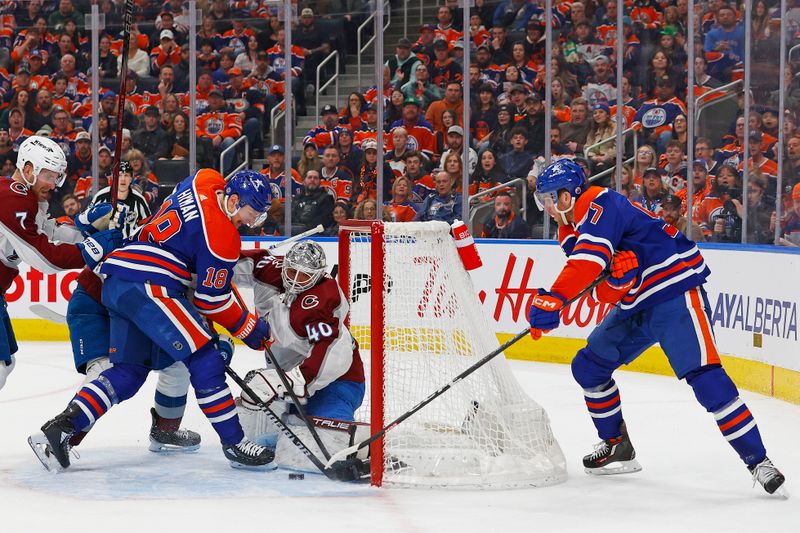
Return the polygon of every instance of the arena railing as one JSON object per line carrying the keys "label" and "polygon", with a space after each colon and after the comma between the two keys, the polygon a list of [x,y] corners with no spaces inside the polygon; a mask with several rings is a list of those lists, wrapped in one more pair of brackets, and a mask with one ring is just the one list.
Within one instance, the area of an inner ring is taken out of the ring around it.
{"label": "arena railing", "polygon": [[[375,16],[375,11],[358,27],[357,36],[357,79],[358,87],[361,88],[361,80],[362,74],[361,72],[362,56],[365,51],[375,40],[375,34],[362,46],[362,34],[365,28],[370,27],[370,24],[374,22]],[[391,22],[391,7],[389,1],[384,1],[384,12],[386,16],[386,22],[383,26],[383,31],[387,30]],[[380,84],[382,80],[376,80],[376,84]]]}
{"label": "arena railing", "polygon": [[[322,93],[330,84],[335,82],[335,100],[338,106],[339,96],[339,78],[340,58],[338,50],[334,50],[317,66],[316,73],[316,88],[315,116],[320,116],[320,96]],[[335,62],[335,74],[322,85],[320,85],[320,77],[323,67],[333,59]]]}
{"label": "arena railing", "polygon": [[234,173],[238,171],[249,167],[249,142],[247,136],[241,135],[233,144],[221,151],[219,158],[220,169],[224,171],[224,157],[230,152],[235,151],[238,145],[244,143],[244,157],[242,163],[230,170],[225,176],[226,180]]}
{"label": "arena railing", "polygon": [[472,232],[474,227],[475,219],[480,207],[494,201],[494,199],[476,203],[472,206],[472,201],[483,197],[494,192],[513,187],[519,187],[521,195],[521,213],[523,220],[527,220],[527,180],[523,178],[517,178],[507,182],[479,192],[468,197],[469,213],[468,227]]}
{"label": "arena railing", "polygon": [[743,80],[739,79],[717,88],[695,98],[695,129],[699,128],[702,111],[720,103],[727,101],[738,96],[739,90],[735,90],[737,86],[743,84]]}

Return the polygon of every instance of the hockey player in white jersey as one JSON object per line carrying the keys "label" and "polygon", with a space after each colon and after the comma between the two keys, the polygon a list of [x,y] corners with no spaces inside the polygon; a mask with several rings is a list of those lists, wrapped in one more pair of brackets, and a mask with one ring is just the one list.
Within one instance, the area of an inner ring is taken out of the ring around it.
{"label": "hockey player in white jersey", "polygon": [[[332,453],[351,444],[359,425],[353,424],[355,412],[361,405],[365,393],[364,371],[357,344],[344,323],[348,310],[348,303],[335,280],[326,273],[325,251],[314,241],[303,241],[294,245],[285,257],[273,256],[262,250],[244,251],[236,269],[236,285],[253,287],[256,309],[259,315],[267,317],[272,335],[270,350],[287,376],[294,393],[315,425],[328,451]],[[279,466],[314,470],[309,461],[269,422],[254,401],[243,393],[238,402],[240,417],[247,436],[263,445],[276,446],[276,462]],[[289,393],[273,368],[250,371],[246,379],[249,385],[291,428],[305,444],[316,451],[309,432],[299,419]]]}

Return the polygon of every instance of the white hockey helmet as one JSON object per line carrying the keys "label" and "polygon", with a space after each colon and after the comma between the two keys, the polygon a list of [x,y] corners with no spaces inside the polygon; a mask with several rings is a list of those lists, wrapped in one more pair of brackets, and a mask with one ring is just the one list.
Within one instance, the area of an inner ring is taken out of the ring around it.
{"label": "white hockey helmet", "polygon": [[26,163],[31,163],[33,172],[33,182],[29,182],[23,177],[27,185],[31,187],[35,184],[41,171],[45,169],[52,171],[58,174],[56,181],[56,186],[60,187],[64,182],[66,175],[67,163],[65,154],[61,147],[51,139],[43,136],[34,135],[24,140],[21,144],[18,151],[16,166],[22,175]]}
{"label": "white hockey helmet", "polygon": [[301,241],[293,246],[285,256],[283,260],[281,275],[284,286],[289,293],[298,294],[314,286],[322,277],[326,270],[326,257],[324,251],[320,245],[313,241]]}

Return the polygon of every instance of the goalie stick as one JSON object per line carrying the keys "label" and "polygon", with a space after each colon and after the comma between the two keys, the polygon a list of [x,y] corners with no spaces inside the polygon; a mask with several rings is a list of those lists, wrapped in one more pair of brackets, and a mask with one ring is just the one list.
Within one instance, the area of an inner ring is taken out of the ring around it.
{"label": "goalie stick", "polygon": [[122,151],[122,137],[124,117],[124,109],[126,98],[127,70],[129,50],[130,32],[132,23],[134,4],[134,0],[126,0],[123,15],[122,53],[120,79],[120,87],[118,97],[116,139],[114,158],[114,164],[112,174],[112,195],[111,202],[114,209],[116,209],[118,198],[118,180]]}
{"label": "goalie stick", "polygon": [[300,417],[308,429],[317,445],[322,453],[326,461],[330,460],[331,456],[321,439],[313,424],[308,417],[305,411],[287,378],[286,374],[279,363],[268,345],[265,349],[265,354],[268,364],[272,364],[281,381],[291,398]]}
{"label": "goalie stick", "polygon": [[278,428],[325,476],[332,480],[339,481],[355,481],[363,479],[363,472],[359,472],[357,469],[359,465],[355,463],[340,464],[332,467],[327,467],[300,439],[269,407],[229,365],[225,365],[225,371],[232,380],[258,405],[265,411],[269,420],[275,424]]}
{"label": "goalie stick", "polygon": [[291,244],[304,238],[320,233],[324,232],[324,227],[320,224],[315,227],[296,235],[275,243],[267,247],[267,251],[271,251],[276,248]]}
{"label": "goalie stick", "polygon": [[[355,458],[344,459],[381,438],[388,432],[436,399],[458,383],[473,373],[501,353],[530,333],[530,328],[526,328],[459,374],[449,382],[432,393],[426,398],[391,422],[376,433],[359,443],[343,449],[332,455],[325,467],[342,469],[356,467],[361,460]],[[610,276],[606,271],[574,297],[566,302],[565,306],[573,303]]]}

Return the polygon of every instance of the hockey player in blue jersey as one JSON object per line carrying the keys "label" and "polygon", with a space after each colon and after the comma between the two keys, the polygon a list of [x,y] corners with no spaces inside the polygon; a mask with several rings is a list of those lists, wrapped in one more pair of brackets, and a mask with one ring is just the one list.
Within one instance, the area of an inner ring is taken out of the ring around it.
{"label": "hockey player in blue jersey", "polygon": [[[47,470],[69,468],[69,440],[75,433],[86,429],[116,404],[132,397],[142,385],[151,369],[163,369],[181,360],[188,368],[198,404],[220,437],[224,454],[233,467],[273,467],[273,451],[246,440],[238,419],[233,398],[224,378],[224,368],[230,352],[221,351],[207,322],[212,321],[227,329],[253,349],[263,349],[270,335],[267,323],[247,310],[232,287],[233,268],[238,260],[241,242],[237,229],[240,225],[256,226],[266,218],[271,199],[269,188],[257,172],[239,171],[227,183],[217,171],[203,169],[179,184],[160,209],[133,239],[107,257],[99,269],[103,277],[102,302],[110,312],[110,359],[114,366],[80,389],[63,412],[42,426],[43,444],[33,449]],[[187,290],[194,274],[198,284],[192,296],[187,296]]]}
{"label": "hockey player in blue jersey", "polygon": [[532,303],[529,319],[534,340],[559,325],[561,307],[608,268],[612,275],[593,290],[596,300],[618,304],[590,335],[586,346],[577,353],[572,363],[573,376],[583,389],[587,407],[602,441],[583,460],[586,473],[610,474],[640,471],[622,414],[620,392],[611,374],[621,365],[630,363],[655,343],[660,343],[676,376],[691,386],[698,401],[715,419],[722,434],[748,467],[754,479],[769,493],[779,490],[785,479],[767,456],[756,422],[720,362],[713,335],[708,301],[703,286],[710,272],[697,246],[680,232],[613,190],[588,185],[583,169],[571,161],[560,160],[547,167],[537,179],[536,201],[558,222],[560,243],[569,260],[549,291],[540,288]]}

